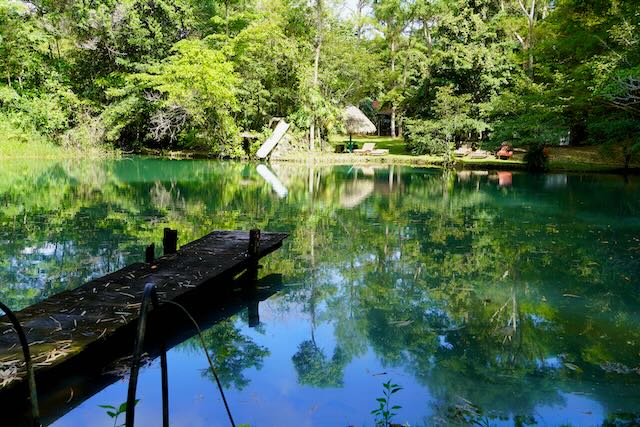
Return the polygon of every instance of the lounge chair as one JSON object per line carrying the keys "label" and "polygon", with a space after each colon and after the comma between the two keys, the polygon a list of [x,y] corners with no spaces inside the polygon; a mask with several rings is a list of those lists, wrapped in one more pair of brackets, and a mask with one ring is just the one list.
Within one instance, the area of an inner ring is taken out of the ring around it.
{"label": "lounge chair", "polygon": [[488,152],[484,150],[477,150],[473,152],[472,152],[470,157],[473,159],[484,159],[488,157]]}
{"label": "lounge chair", "polygon": [[389,154],[389,150],[387,149],[374,149],[368,154],[375,156],[380,156]]}
{"label": "lounge chair", "polygon": [[359,154],[380,155],[385,155],[389,153],[389,150],[385,149],[375,149],[375,143],[364,143],[362,148],[360,149],[355,149],[354,148],[353,153]]}
{"label": "lounge chair", "polygon": [[472,151],[469,147],[465,146],[461,146],[461,147],[455,150],[454,152],[454,156],[459,157],[464,157],[468,155]]}
{"label": "lounge chair", "polygon": [[496,158],[500,159],[504,158],[509,159],[513,156],[513,152],[512,148],[508,145],[502,145],[500,149],[496,154]]}

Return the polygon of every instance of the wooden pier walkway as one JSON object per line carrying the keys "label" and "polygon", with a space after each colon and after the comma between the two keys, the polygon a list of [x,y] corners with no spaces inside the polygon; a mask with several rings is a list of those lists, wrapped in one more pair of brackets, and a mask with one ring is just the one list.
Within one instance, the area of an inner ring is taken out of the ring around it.
{"label": "wooden pier walkway", "polygon": [[[149,263],[137,263],[69,291],[63,292],[16,313],[27,335],[36,372],[36,379],[39,386],[41,379],[54,378],[53,371],[73,372],[74,361],[84,354],[97,354],[118,342],[122,345],[122,336],[130,337],[135,328],[144,287],[148,283],[156,284],[159,299],[181,302],[189,300],[190,295],[204,288],[209,295],[227,292],[234,278],[244,271],[253,270],[259,259],[279,248],[287,235],[283,233],[261,233],[258,248],[249,249],[249,232],[227,231],[217,231],[184,246],[174,254],[166,255]],[[18,386],[26,389],[24,383],[24,363],[17,337],[7,318],[3,316],[0,320],[0,397]],[[123,353],[130,354],[132,348],[127,347]]]}

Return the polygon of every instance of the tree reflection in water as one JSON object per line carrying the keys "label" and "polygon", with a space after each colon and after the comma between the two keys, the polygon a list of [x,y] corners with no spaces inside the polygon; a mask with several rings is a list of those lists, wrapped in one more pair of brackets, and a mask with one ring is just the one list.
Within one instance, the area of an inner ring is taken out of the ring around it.
{"label": "tree reflection in water", "polygon": [[[542,405],[562,405],[568,393],[586,393],[614,417],[622,418],[638,404],[640,337],[638,278],[640,274],[640,180],[609,176],[587,175],[530,175],[515,173],[509,176],[475,171],[450,172],[396,167],[311,167],[283,163],[270,166],[289,193],[282,200],[251,165],[228,162],[128,159],[119,161],[6,163],[0,171],[0,242],[0,298],[15,308],[22,307],[143,258],[144,247],[153,241],[160,247],[162,227],[178,228],[183,243],[214,229],[247,229],[255,227],[292,233],[284,248],[266,259],[264,272],[283,272],[287,283],[297,283],[272,301],[282,317],[299,308],[310,320],[310,335],[299,342],[291,360],[300,384],[318,387],[341,387],[345,384],[344,369],[371,351],[383,366],[404,368],[431,391],[434,402],[425,402],[425,412],[437,419],[463,422],[468,417],[506,418],[526,426]],[[245,388],[251,380],[245,371],[260,368],[272,352],[268,344],[258,345],[232,319],[207,330],[207,340],[227,387]],[[317,343],[314,331],[321,325],[332,330],[332,342]]]}

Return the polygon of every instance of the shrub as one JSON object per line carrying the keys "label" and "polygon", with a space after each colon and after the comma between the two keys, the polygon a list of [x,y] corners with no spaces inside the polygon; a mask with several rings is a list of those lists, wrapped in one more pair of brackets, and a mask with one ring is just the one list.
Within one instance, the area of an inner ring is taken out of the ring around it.
{"label": "shrub", "polygon": [[539,143],[532,143],[524,157],[528,170],[534,172],[545,172],[548,168],[548,150],[543,144]]}

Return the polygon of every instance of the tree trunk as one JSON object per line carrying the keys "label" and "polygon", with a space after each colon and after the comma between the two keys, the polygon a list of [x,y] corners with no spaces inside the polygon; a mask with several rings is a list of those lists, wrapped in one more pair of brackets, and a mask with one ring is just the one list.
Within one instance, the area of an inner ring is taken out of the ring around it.
{"label": "tree trunk", "polygon": [[366,0],[358,0],[356,7],[356,36],[358,39],[362,39],[364,25],[363,24],[364,9],[366,5]]}
{"label": "tree trunk", "polygon": [[534,29],[536,21],[536,0],[532,0],[529,8],[525,3],[524,0],[518,0],[518,4],[523,14],[527,20],[528,28],[526,40],[521,40],[520,36],[517,36],[528,56],[527,68],[529,77],[532,78],[533,74],[534,58],[532,49],[534,45]]}
{"label": "tree trunk", "polygon": [[390,121],[391,119],[390,128],[390,135],[393,139],[396,135],[396,107],[392,104],[391,111],[391,116]]}
{"label": "tree trunk", "polygon": [[315,119],[316,118],[312,117],[309,132],[309,148],[312,152],[315,148]]}
{"label": "tree trunk", "polygon": [[428,21],[425,17],[424,19],[423,30],[423,34],[428,48],[428,52],[431,53],[433,48],[433,44],[431,32],[428,26]]}
{"label": "tree trunk", "polygon": [[229,0],[228,0],[226,1],[225,2],[225,33],[228,39],[229,35]]}
{"label": "tree trunk", "polygon": [[580,121],[577,121],[572,124],[570,128],[570,132],[569,145],[574,146],[582,143],[588,138],[586,124]]}
{"label": "tree trunk", "polygon": [[[322,0],[316,0],[317,26],[317,30],[315,52],[314,60],[313,83],[313,88],[317,95],[319,85],[319,65],[322,43],[322,13],[323,5]],[[311,122],[309,132],[309,147],[312,152],[315,148],[316,128],[315,130],[316,121],[315,112],[312,112]]]}
{"label": "tree trunk", "polygon": [[[391,131],[391,137],[396,137],[396,109],[395,102],[396,101],[392,100],[391,113],[391,121],[390,125]],[[395,76],[396,64],[396,60],[395,55],[396,47],[395,40],[392,39],[390,49],[391,47],[391,71],[393,76]],[[395,81],[394,84],[395,87]]]}
{"label": "tree trunk", "polygon": [[[402,84],[401,88],[403,93],[405,92],[407,84],[408,74],[408,63],[409,57],[408,53],[405,57],[403,65],[403,71]],[[398,121],[398,137],[403,137],[403,117],[401,116]],[[410,50],[412,46],[412,42],[410,40],[409,43],[408,50]]]}
{"label": "tree trunk", "polygon": [[528,68],[529,78],[533,78],[534,71],[533,73],[534,62],[534,58],[532,49],[533,45],[533,35],[534,25],[533,18],[529,19],[528,38],[528,49],[527,47],[529,57],[528,62]]}

